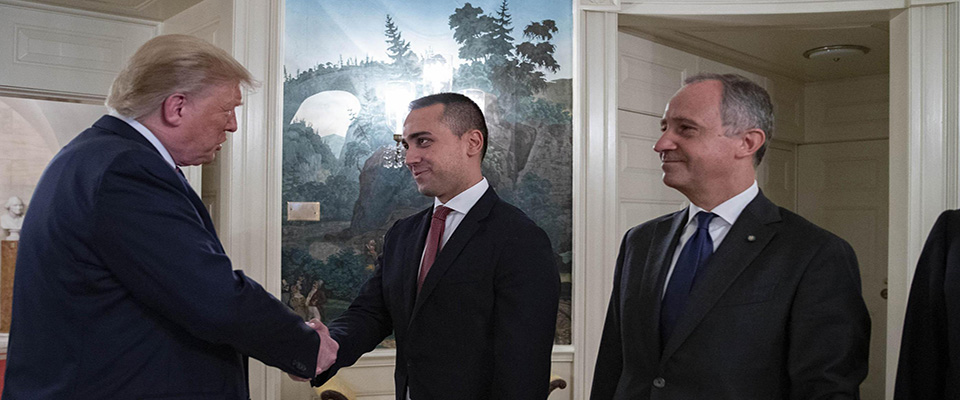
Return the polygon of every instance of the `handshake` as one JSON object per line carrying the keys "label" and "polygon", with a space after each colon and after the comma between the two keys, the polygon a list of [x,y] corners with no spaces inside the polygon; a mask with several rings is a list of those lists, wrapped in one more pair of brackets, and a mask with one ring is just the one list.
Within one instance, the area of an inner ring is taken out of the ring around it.
{"label": "handshake", "polygon": [[[317,367],[314,375],[318,375],[332,366],[336,360],[339,344],[331,338],[328,328],[318,319],[314,318],[306,322],[309,327],[316,331],[320,338],[320,344],[317,359]],[[293,380],[301,382],[308,382],[310,379],[300,377],[292,374],[288,374]]]}

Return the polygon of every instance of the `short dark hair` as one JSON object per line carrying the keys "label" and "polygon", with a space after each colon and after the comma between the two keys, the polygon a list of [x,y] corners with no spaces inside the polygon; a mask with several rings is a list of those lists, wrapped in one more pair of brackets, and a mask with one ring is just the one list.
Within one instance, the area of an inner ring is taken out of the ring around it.
{"label": "short dark hair", "polygon": [[765,152],[767,145],[773,137],[774,125],[774,115],[772,101],[767,91],[756,83],[740,75],[731,74],[701,73],[688,78],[684,81],[684,85],[711,80],[719,82],[723,85],[721,111],[723,125],[727,130],[726,135],[731,136],[750,129],[760,129],[765,133],[766,139],[763,145],[757,151],[754,156],[754,165],[759,165]]}
{"label": "short dark hair", "polygon": [[484,116],[478,105],[468,97],[459,93],[444,92],[419,98],[411,102],[409,106],[410,111],[416,110],[438,104],[444,104],[442,118],[444,124],[456,135],[460,137],[468,131],[475,129],[481,131],[483,140],[481,156],[481,161],[485,156],[488,143],[488,131]]}

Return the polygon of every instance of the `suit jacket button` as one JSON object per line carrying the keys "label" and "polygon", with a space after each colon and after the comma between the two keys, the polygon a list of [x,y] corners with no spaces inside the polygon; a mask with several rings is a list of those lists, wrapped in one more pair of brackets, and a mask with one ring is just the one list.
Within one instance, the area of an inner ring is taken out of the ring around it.
{"label": "suit jacket button", "polygon": [[304,372],[306,370],[306,366],[302,363],[296,360],[294,360],[292,364],[296,369],[296,370],[300,372]]}
{"label": "suit jacket button", "polygon": [[653,386],[657,388],[663,388],[665,385],[665,379],[661,377],[658,377],[653,380]]}

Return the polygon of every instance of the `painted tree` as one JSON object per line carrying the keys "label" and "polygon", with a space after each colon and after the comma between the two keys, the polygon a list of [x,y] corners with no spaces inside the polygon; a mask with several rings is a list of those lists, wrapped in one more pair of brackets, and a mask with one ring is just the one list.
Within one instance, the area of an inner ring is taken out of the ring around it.
{"label": "painted tree", "polygon": [[545,88],[546,82],[544,70],[548,70],[556,73],[560,67],[553,55],[556,47],[550,41],[558,30],[554,20],[544,20],[540,22],[533,22],[524,29],[524,37],[530,40],[517,44],[515,50],[517,56],[515,66],[509,75],[513,78],[511,84],[515,96],[529,96]]}
{"label": "painted tree", "polygon": [[485,61],[490,54],[490,34],[494,28],[494,22],[492,18],[483,14],[482,8],[473,6],[466,2],[462,8],[456,8],[454,13],[449,18],[449,26],[454,32],[454,40],[461,45],[458,54],[460,58],[475,61]]}
{"label": "painted tree", "polygon": [[533,22],[527,26],[523,33],[525,38],[536,41],[536,43],[530,41],[526,41],[516,46],[516,50],[517,54],[523,61],[548,70],[552,72],[556,72],[561,68],[553,56],[556,47],[550,41],[558,30],[555,21],[547,19],[540,22]]}
{"label": "painted tree", "polygon": [[[545,71],[557,72],[560,67],[554,57],[555,47],[551,42],[554,33],[558,31],[555,21],[551,20],[530,23],[523,31],[524,42],[517,44],[512,36],[512,19],[507,0],[502,0],[496,12],[490,15],[484,15],[482,8],[465,3],[463,7],[456,9],[449,19],[449,24],[454,33],[454,39],[461,45],[459,53],[460,57],[472,61],[460,67],[457,77],[460,85],[480,88],[486,90],[486,84],[498,95],[505,108],[515,105],[518,98],[528,97],[546,87]],[[489,79],[481,79],[485,74]]]}
{"label": "painted tree", "polygon": [[508,9],[507,0],[503,0],[495,15],[490,17],[492,24],[492,28],[488,35],[488,41],[489,51],[493,57],[502,57],[506,59],[512,55],[514,38],[510,35],[514,29],[511,27],[512,19]]}
{"label": "painted tree", "polygon": [[385,29],[386,43],[388,44],[387,53],[395,67],[399,68],[403,77],[411,77],[418,74],[417,61],[416,56],[410,49],[410,43],[402,38],[402,34],[390,15],[386,15]]}

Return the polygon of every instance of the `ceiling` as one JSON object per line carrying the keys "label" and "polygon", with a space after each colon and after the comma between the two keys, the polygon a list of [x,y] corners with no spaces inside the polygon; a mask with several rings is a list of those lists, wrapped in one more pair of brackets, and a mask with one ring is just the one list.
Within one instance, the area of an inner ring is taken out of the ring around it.
{"label": "ceiling", "polygon": [[[700,16],[656,16],[621,15],[619,21],[621,29],[678,49],[756,72],[777,74],[805,82],[830,80],[889,73],[889,21],[892,15],[886,11],[876,12],[741,16],[704,17]],[[849,44],[865,46],[871,49],[866,55],[836,61],[829,59],[805,59],[802,53],[818,46]]]}
{"label": "ceiling", "polygon": [[131,17],[155,21],[163,21],[201,2],[201,0],[24,0],[30,2],[57,6],[121,16]]}
{"label": "ceiling", "polygon": [[[647,16],[622,14],[619,20],[620,28],[672,47],[752,71],[763,73],[774,73],[805,82],[819,81],[889,73],[889,21],[892,16],[887,10],[871,12],[773,15],[679,16]],[[163,21],[202,1],[200,0],[24,0],[30,2],[157,21]],[[868,47],[872,50],[864,56],[834,61],[828,58],[815,60],[805,59],[801,54],[812,48],[839,44],[854,44]]]}

